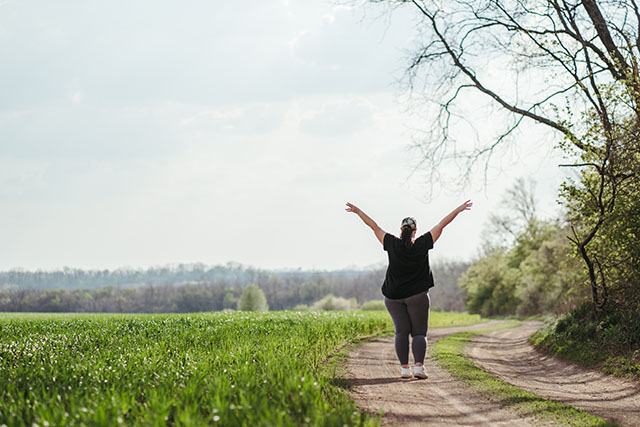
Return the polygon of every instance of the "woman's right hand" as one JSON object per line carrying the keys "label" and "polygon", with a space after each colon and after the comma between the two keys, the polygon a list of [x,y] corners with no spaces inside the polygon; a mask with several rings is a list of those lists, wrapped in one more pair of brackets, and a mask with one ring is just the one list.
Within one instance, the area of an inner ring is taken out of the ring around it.
{"label": "woman's right hand", "polygon": [[348,212],[352,212],[357,214],[360,210],[358,207],[348,202],[346,204],[347,208],[345,210]]}

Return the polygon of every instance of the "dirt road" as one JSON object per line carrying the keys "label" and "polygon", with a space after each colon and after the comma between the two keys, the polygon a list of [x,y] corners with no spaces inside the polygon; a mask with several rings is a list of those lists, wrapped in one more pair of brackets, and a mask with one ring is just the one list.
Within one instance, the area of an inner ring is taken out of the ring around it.
{"label": "dirt road", "polygon": [[495,331],[474,339],[467,348],[467,356],[485,370],[505,381],[516,386],[533,392],[541,396],[575,407],[616,422],[624,426],[640,426],[640,384],[608,376],[595,371],[582,369],[575,365],[537,352],[527,341],[529,336],[541,326],[541,322],[526,322],[521,327]]}
{"label": "dirt road", "polygon": [[[429,358],[424,362],[429,376],[427,380],[404,380],[399,377],[399,365],[395,354],[392,337],[374,340],[354,350],[351,354],[347,364],[348,378],[353,387],[352,395],[359,406],[372,414],[383,412],[382,426],[453,425],[541,425],[540,420],[522,417],[487,399],[453,378]],[[639,390],[637,385],[614,379],[612,383],[601,383],[593,380],[592,374],[586,377],[583,371],[576,368],[576,375],[583,375],[582,382],[575,377],[569,377],[566,365],[540,355],[528,345],[526,339],[540,324],[526,323],[522,327],[499,331],[477,338],[469,348],[469,355],[476,362],[503,379],[520,387],[577,407],[589,399],[600,403],[585,409],[593,413],[626,425],[640,425],[640,413]],[[429,331],[429,346],[442,337],[461,331],[496,325],[501,322],[490,322],[469,327],[453,328],[434,328]],[[544,390],[554,389],[553,384],[565,384],[558,378],[567,378],[564,391],[552,396],[543,394]],[[552,360],[551,364],[539,365],[540,360]]]}
{"label": "dirt road", "polygon": [[[429,358],[424,362],[429,378],[425,380],[412,379],[408,380],[399,378],[400,371],[393,344],[393,336],[374,340],[361,346],[351,353],[348,363],[349,380],[353,387],[353,397],[359,406],[369,412],[376,415],[383,411],[382,426],[467,425],[500,425],[519,426],[535,424],[533,419],[524,419],[479,395],[463,384],[453,379],[449,373],[441,368]],[[453,328],[434,328],[429,331],[429,346],[442,337],[461,331],[496,325],[500,322],[491,322],[469,327]]]}

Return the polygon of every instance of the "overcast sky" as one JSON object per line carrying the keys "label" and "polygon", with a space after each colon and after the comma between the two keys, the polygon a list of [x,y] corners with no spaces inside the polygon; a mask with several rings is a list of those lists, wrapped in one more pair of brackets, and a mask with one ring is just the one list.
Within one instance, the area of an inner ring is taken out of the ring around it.
{"label": "overcast sky", "polygon": [[[561,175],[546,143],[533,132],[520,132],[517,146],[529,148],[496,159],[486,184],[460,190],[443,181],[429,199],[425,176],[435,164],[411,174],[420,154],[409,149],[415,126],[429,126],[428,119],[409,115],[398,82],[415,39],[415,11],[408,6],[387,16],[373,5],[351,8],[320,0],[204,1],[0,1],[0,269],[26,269],[143,267],[171,263],[223,264],[231,261],[262,268],[330,269],[383,263],[386,258],[380,244],[355,215],[344,212],[345,201],[359,205],[386,230],[397,234],[402,217],[417,217],[419,231],[426,231],[459,203],[471,198],[475,205],[447,228],[431,255],[437,259],[470,259],[478,252],[481,231],[490,212],[499,208],[503,192],[518,177],[535,178],[541,214],[552,216]],[[491,128],[491,119],[478,125]]]}

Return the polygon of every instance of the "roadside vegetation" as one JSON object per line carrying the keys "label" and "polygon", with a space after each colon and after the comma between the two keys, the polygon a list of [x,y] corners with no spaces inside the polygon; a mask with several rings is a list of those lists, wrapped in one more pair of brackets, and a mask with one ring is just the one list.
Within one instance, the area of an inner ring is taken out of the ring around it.
{"label": "roadside vegetation", "polygon": [[[380,311],[310,311],[269,313],[225,312],[183,315],[59,314],[0,314],[0,425],[111,425],[115,422],[128,425],[336,425],[375,425],[378,421],[360,413],[344,391],[335,385],[335,371],[325,367],[325,361],[347,344],[368,336],[391,333],[392,327],[388,314]],[[480,317],[460,314],[432,313],[431,322],[432,327],[470,324],[480,321]]]}
{"label": "roadside vegetation", "polygon": [[624,324],[624,320],[616,317],[615,313],[600,319],[595,318],[591,309],[591,305],[587,303],[578,309],[547,324],[532,336],[530,340],[537,348],[559,357],[570,360],[589,368],[597,368],[609,374],[626,378],[640,380],[640,351],[632,338],[635,332],[624,330],[630,326]]}

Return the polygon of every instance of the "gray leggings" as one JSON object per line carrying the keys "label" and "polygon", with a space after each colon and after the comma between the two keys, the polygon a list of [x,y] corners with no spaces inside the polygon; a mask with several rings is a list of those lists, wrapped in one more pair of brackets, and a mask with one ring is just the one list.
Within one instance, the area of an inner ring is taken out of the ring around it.
{"label": "gray leggings", "polygon": [[427,332],[430,303],[430,299],[428,290],[419,294],[403,299],[390,299],[385,297],[385,305],[393,320],[395,331],[395,349],[399,360],[402,365],[407,365],[409,357],[409,333],[412,337],[412,350],[415,363],[423,363],[425,357],[427,346],[426,336]]}

